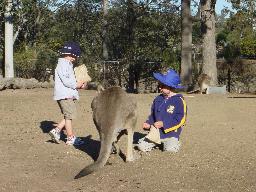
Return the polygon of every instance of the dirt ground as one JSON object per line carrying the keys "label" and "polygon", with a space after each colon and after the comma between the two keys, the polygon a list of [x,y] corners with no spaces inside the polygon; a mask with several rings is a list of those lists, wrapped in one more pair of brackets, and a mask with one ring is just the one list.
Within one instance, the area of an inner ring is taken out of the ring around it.
{"label": "dirt ground", "polygon": [[[240,191],[256,191],[256,128],[255,124],[256,108],[256,95],[198,95],[185,95],[188,107],[188,117],[187,124],[181,135],[182,149],[176,154],[155,150],[148,153],[141,153],[135,150],[138,159],[130,163],[125,163],[119,155],[111,155],[108,164],[101,170],[78,180],[72,178],[83,168],[93,162],[97,155],[100,147],[97,133],[92,120],[90,104],[96,92],[92,90],[83,90],[79,92],[81,97],[78,107],[79,115],[73,124],[75,133],[84,139],[85,145],[79,148],[65,145],[64,141],[60,144],[51,143],[48,133],[55,123],[62,119],[57,105],[52,99],[53,89],[34,89],[32,90],[5,90],[0,92],[0,130],[1,134],[0,141],[0,192],[43,192],[47,191],[66,192],[128,192],[133,191],[137,192],[174,191]],[[140,127],[148,115],[151,103],[156,94],[131,95],[138,101],[139,114],[134,141],[146,134]],[[121,141],[121,149],[125,148],[126,136]]]}

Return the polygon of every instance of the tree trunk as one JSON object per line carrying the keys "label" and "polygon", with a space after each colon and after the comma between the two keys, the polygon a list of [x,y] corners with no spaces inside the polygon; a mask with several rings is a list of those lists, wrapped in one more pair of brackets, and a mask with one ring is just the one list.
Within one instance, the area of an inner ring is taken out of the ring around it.
{"label": "tree trunk", "polygon": [[[125,49],[127,59],[127,63],[129,70],[128,69],[129,74],[128,89],[128,91],[133,92],[135,92],[135,90],[139,91],[139,87],[137,87],[138,84],[134,81],[136,81],[135,76],[135,71],[137,71],[136,67],[136,63],[134,60],[134,51],[133,47],[134,41],[134,29],[136,21],[137,18],[135,14],[135,10],[134,1],[132,0],[127,0],[127,15],[126,26],[127,40],[126,51]],[[137,78],[139,78],[138,75]]]}
{"label": "tree trunk", "polygon": [[212,85],[216,85],[218,84],[217,75],[216,56],[216,52],[215,31],[215,8],[216,0],[202,0],[200,1],[201,7],[201,29],[203,42],[202,49],[203,62],[202,73],[204,73],[208,75],[211,79],[210,84]]}
{"label": "tree trunk", "polygon": [[182,0],[182,39],[181,58],[181,80],[183,85],[187,86],[192,84],[192,23],[190,6],[191,2],[190,0]]}
{"label": "tree trunk", "polygon": [[103,58],[104,60],[108,60],[108,59],[109,55],[108,57],[107,41],[106,37],[107,35],[107,19],[106,17],[108,13],[108,0],[103,0],[103,28],[102,33],[103,41],[102,45],[103,53]]}
{"label": "tree trunk", "polygon": [[108,0],[103,0],[103,18],[102,35],[102,53],[104,69],[104,73],[103,86],[105,87],[109,86],[106,84],[108,84],[106,79],[105,78],[105,70],[107,61],[109,57],[108,55],[107,42],[107,21],[106,17],[108,13]]}
{"label": "tree trunk", "polygon": [[5,57],[4,55],[5,61],[5,76],[6,78],[10,78],[14,77],[13,57],[13,17],[11,12],[12,8],[12,0],[8,0],[6,5],[5,14]]}

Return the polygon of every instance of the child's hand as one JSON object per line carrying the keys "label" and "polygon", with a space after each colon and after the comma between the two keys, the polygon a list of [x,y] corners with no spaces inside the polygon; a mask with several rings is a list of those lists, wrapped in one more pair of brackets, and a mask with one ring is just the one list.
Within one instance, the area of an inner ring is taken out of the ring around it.
{"label": "child's hand", "polygon": [[163,121],[158,121],[154,123],[154,126],[159,129],[160,128],[164,127],[163,126]]}
{"label": "child's hand", "polygon": [[87,88],[87,84],[88,83],[84,82],[81,88],[82,89],[86,89]]}
{"label": "child's hand", "polygon": [[145,122],[143,124],[143,129],[150,129],[150,124],[149,124]]}
{"label": "child's hand", "polygon": [[77,89],[83,88],[82,87],[84,83],[85,82],[80,81],[78,82],[77,83]]}

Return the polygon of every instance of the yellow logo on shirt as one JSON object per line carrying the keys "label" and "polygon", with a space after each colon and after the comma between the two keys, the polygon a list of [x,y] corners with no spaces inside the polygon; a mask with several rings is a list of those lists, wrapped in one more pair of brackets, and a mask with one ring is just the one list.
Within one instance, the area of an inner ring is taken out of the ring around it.
{"label": "yellow logo on shirt", "polygon": [[175,107],[171,105],[169,107],[168,105],[167,112],[172,114],[174,111]]}

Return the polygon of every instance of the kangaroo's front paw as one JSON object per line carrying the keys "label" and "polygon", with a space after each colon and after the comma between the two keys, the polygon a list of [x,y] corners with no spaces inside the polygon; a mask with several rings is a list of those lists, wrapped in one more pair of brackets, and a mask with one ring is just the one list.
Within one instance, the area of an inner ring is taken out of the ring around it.
{"label": "kangaroo's front paw", "polygon": [[141,158],[142,154],[143,153],[138,152],[140,153],[134,152],[132,156],[131,157],[127,157],[126,160],[126,162],[129,162],[137,160],[140,158]]}

